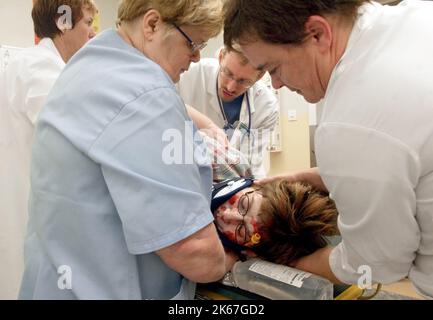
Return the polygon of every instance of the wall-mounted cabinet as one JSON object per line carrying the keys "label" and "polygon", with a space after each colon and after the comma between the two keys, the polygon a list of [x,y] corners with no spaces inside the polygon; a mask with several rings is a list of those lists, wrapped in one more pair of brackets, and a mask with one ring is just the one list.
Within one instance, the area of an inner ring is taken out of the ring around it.
{"label": "wall-mounted cabinet", "polygon": [[281,152],[282,150],[282,145],[281,116],[282,112],[281,105],[280,96],[279,92],[272,87],[271,77],[267,72],[263,77],[262,79],[270,90],[273,92],[277,99],[279,103],[279,113],[275,128],[274,129],[271,133],[269,146],[268,148],[269,152]]}

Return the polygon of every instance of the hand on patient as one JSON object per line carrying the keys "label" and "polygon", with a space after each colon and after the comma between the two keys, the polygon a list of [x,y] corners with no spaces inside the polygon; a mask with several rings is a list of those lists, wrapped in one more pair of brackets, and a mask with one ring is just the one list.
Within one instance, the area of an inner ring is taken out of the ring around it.
{"label": "hand on patient", "polygon": [[326,278],[335,284],[343,284],[333,273],[330,266],[329,261],[329,257],[334,247],[326,246],[328,247],[321,248],[309,255],[305,256],[293,261],[290,266],[300,270],[306,271]]}
{"label": "hand on patient", "polygon": [[219,127],[212,123],[213,124],[206,128],[202,128],[201,131],[203,132],[209,137],[217,141],[218,144],[224,147],[225,150],[228,150],[230,144],[226,134],[223,129],[219,128]]}

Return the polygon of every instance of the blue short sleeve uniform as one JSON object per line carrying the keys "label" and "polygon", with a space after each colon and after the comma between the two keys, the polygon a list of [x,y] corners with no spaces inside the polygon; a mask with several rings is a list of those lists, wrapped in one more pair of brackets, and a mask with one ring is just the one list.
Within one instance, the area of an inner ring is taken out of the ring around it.
{"label": "blue short sleeve uniform", "polygon": [[185,153],[195,142],[187,132],[185,122],[189,120],[184,105],[168,75],[158,65],[124,42],[113,29],[99,35],[74,56],[56,83],[41,114],[34,138],[32,166],[32,186],[29,207],[29,223],[25,251],[25,271],[20,293],[20,299],[193,299],[195,285],[164,264],[155,251],[171,245],[193,234],[214,220],[210,211],[211,169],[206,164],[184,161],[176,164],[166,163],[167,145],[163,138],[167,131],[174,130],[182,137],[181,145],[175,146]]}

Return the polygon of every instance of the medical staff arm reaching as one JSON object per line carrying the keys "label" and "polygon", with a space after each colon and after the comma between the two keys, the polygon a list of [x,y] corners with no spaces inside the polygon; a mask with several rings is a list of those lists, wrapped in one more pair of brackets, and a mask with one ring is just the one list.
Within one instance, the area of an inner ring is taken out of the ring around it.
{"label": "medical staff arm reaching", "polygon": [[264,184],[280,180],[285,180],[289,182],[298,182],[296,181],[308,183],[316,188],[325,192],[329,192],[324,184],[317,167],[313,168],[296,171],[286,174],[279,175],[262,179],[255,182],[258,184]]}
{"label": "medical staff arm reaching", "polygon": [[156,252],[163,260],[166,264],[187,278],[195,282],[204,283],[217,281],[222,278],[222,269],[225,273],[230,270],[233,264],[230,258],[233,256],[229,253],[226,253],[225,264],[225,269],[220,265],[222,244],[218,237],[215,237],[216,231],[215,225],[212,223],[195,233],[189,237],[161,250]]}
{"label": "medical staff arm reaching", "polygon": [[212,138],[216,139],[219,143],[227,148],[229,143],[226,135],[224,131],[215,124],[211,119],[200,112],[196,109],[188,105],[186,105],[187,110],[188,114],[196,126],[207,135]]}

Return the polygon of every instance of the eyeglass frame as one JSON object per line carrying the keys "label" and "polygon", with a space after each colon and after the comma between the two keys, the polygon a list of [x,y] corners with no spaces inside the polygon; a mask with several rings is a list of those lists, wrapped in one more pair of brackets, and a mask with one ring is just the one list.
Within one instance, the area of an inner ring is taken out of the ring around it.
{"label": "eyeglass frame", "polygon": [[189,46],[192,53],[194,53],[198,52],[207,46],[207,42],[203,42],[199,44],[195,43],[177,24],[173,23],[173,25],[182,35],[187,41]]}
{"label": "eyeglass frame", "polygon": [[[238,237],[239,232],[243,226],[244,227],[245,227],[244,237],[244,241],[243,246],[247,241],[247,229],[245,225],[245,217],[247,214],[250,208],[250,199],[248,195],[253,193],[257,191],[258,190],[252,190],[247,192],[246,192],[239,198],[238,203],[238,211],[239,213],[242,217],[242,222],[241,222],[236,226],[235,233],[235,239],[237,244],[239,244]],[[241,209],[241,205],[245,196],[247,200],[247,204],[246,209]],[[245,211],[246,212],[241,212],[241,211]],[[251,203],[253,202],[252,200]]]}
{"label": "eyeglass frame", "polygon": [[[219,73],[221,74],[228,79],[236,82],[237,85],[243,87],[244,89],[248,89],[252,87],[257,82],[247,79],[240,79],[240,80],[235,78],[233,73],[224,66],[224,68],[220,63]],[[250,83],[246,85],[245,82],[246,82]]]}

